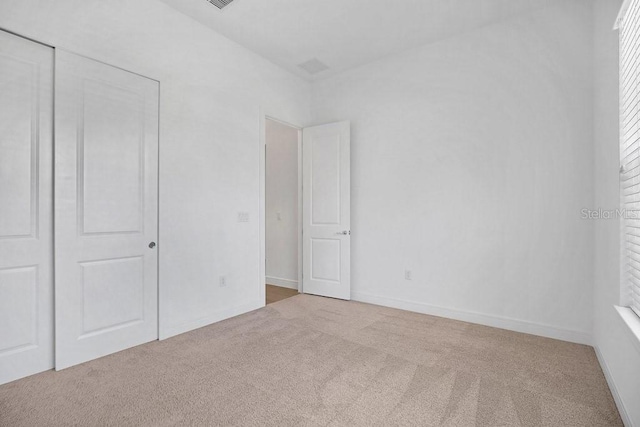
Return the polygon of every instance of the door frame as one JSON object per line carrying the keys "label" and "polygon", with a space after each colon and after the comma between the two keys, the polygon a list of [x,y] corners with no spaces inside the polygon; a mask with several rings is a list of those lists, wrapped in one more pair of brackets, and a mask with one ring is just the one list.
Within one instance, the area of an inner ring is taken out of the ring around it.
{"label": "door frame", "polygon": [[302,225],[303,214],[302,197],[302,133],[303,127],[280,119],[268,113],[263,111],[260,117],[260,129],[259,150],[260,154],[259,165],[260,196],[259,199],[259,232],[260,248],[259,271],[260,297],[263,305],[265,304],[266,294],[266,121],[270,120],[292,128],[296,129],[298,133],[298,151],[297,155],[298,161],[297,175],[298,177],[297,194],[298,216],[297,220],[298,240],[298,292],[303,294],[303,290]]}

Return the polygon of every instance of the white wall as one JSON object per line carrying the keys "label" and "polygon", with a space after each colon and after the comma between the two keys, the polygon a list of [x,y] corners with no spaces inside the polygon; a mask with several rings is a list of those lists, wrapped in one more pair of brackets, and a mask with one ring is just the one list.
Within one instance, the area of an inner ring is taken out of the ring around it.
{"label": "white wall", "polygon": [[[160,121],[160,224],[159,236],[160,275],[160,336],[165,337],[207,324],[225,317],[264,305],[264,290],[260,276],[259,231],[260,191],[259,168],[261,137],[261,114],[267,110],[283,120],[303,124],[309,121],[310,85],[156,0],[59,0],[54,2],[42,0],[3,0],[0,4],[0,27],[60,47],[157,79],[161,82]],[[237,223],[237,212],[249,212],[250,223]],[[219,287],[219,275],[226,275],[227,287]]]}
{"label": "white wall", "polygon": [[[351,119],[353,124],[352,258],[354,298],[581,341],[589,338],[593,310],[594,341],[607,372],[631,420],[640,426],[640,355],[612,307],[619,295],[619,223],[580,221],[580,208],[595,206],[614,208],[618,202],[616,34],[609,31],[619,4],[618,0],[595,0],[596,34],[592,34],[592,2],[575,1],[402,54],[314,84],[315,123]],[[303,125],[310,124],[309,85],[155,0],[95,0],[5,0],[0,3],[0,27],[161,80],[160,228],[161,336],[168,336],[262,305],[262,285],[259,275],[259,156],[261,116],[265,111],[283,120]],[[250,223],[236,223],[238,210],[250,213]],[[413,281],[404,281],[403,270],[413,269]],[[218,276],[227,275],[227,288],[218,287]],[[590,87],[595,63],[595,105]]]}
{"label": "white wall", "polygon": [[[633,338],[613,307],[620,302],[620,222],[616,219],[595,221],[594,326],[593,341],[602,365],[622,413],[626,413],[632,425],[640,426],[640,345],[634,345]],[[621,0],[595,0],[594,5],[594,85],[595,89],[594,108],[595,190],[595,207],[607,210],[619,208],[619,174],[618,57],[618,32],[611,30],[621,4]]]}
{"label": "white wall", "polygon": [[267,283],[291,288],[298,289],[298,139],[299,130],[295,128],[270,120],[266,120],[266,259],[266,273]]}
{"label": "white wall", "polygon": [[[581,342],[588,342],[591,336],[593,236],[593,224],[580,218],[581,209],[593,205],[592,92],[592,2],[573,0],[451,39],[439,42],[313,84],[314,123],[352,120],[352,296],[357,299]],[[413,281],[404,281],[404,269],[413,271]]]}

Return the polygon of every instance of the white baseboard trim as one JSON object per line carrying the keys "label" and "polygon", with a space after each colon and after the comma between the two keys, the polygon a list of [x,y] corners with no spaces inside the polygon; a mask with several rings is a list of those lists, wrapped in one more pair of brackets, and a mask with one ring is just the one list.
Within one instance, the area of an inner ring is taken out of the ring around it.
{"label": "white baseboard trim", "polygon": [[563,329],[548,325],[533,323],[515,319],[435,306],[423,303],[419,303],[398,299],[378,296],[364,292],[352,292],[352,299],[357,301],[394,308],[462,321],[519,332],[550,338],[582,344],[591,345],[591,334],[586,332]]}
{"label": "white baseboard trim", "polygon": [[51,361],[32,369],[27,370],[23,369],[21,370],[17,370],[13,369],[4,371],[5,372],[0,371],[0,386],[15,381],[50,370],[55,369],[53,363],[53,359]]}
{"label": "white baseboard trim", "polygon": [[207,316],[194,321],[187,322],[177,325],[164,328],[161,327],[159,333],[159,340],[163,340],[187,332],[236,316],[261,308],[265,306],[265,300],[243,305],[221,310],[214,312]]}
{"label": "white baseboard trim", "polygon": [[298,290],[298,281],[296,280],[285,279],[281,278],[271,277],[267,276],[266,279],[266,283],[272,285]]}
{"label": "white baseboard trim", "polygon": [[633,425],[623,402],[617,388],[605,359],[604,358],[597,345],[593,345],[598,360],[603,372],[608,385],[610,389],[615,402],[619,413],[625,426],[632,427]]}

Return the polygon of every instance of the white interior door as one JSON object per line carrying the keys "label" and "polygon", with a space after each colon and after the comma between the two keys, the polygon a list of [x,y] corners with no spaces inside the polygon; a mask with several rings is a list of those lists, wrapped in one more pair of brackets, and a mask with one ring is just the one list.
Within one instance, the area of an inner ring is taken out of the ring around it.
{"label": "white interior door", "polygon": [[63,51],[57,50],[56,55],[55,181],[55,271],[56,369],[60,369],[157,339],[158,329],[157,249],[155,243],[157,238],[158,180],[158,111],[159,87],[157,82],[117,68]]}
{"label": "white interior door", "polygon": [[0,384],[53,368],[53,277],[52,142],[53,76],[53,49],[35,43],[7,33],[0,31]]}
{"label": "white interior door", "polygon": [[340,122],[303,129],[303,292],[318,295],[350,300],[350,136],[350,122]]}

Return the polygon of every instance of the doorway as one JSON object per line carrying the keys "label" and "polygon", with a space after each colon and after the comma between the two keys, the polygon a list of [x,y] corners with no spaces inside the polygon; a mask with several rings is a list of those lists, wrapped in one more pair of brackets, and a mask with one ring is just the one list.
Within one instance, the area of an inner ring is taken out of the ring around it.
{"label": "doorway", "polygon": [[261,186],[260,221],[261,262],[260,270],[262,299],[267,303],[279,300],[271,291],[294,290],[289,294],[303,293],[348,300],[351,296],[350,249],[351,245],[350,194],[350,121],[345,121],[300,128],[264,115],[262,125],[263,135],[260,165]]}
{"label": "doorway", "polygon": [[296,295],[300,290],[301,269],[300,254],[301,215],[300,198],[300,151],[301,129],[267,117],[265,125],[265,236],[266,258],[265,262],[266,304],[270,304]]}

